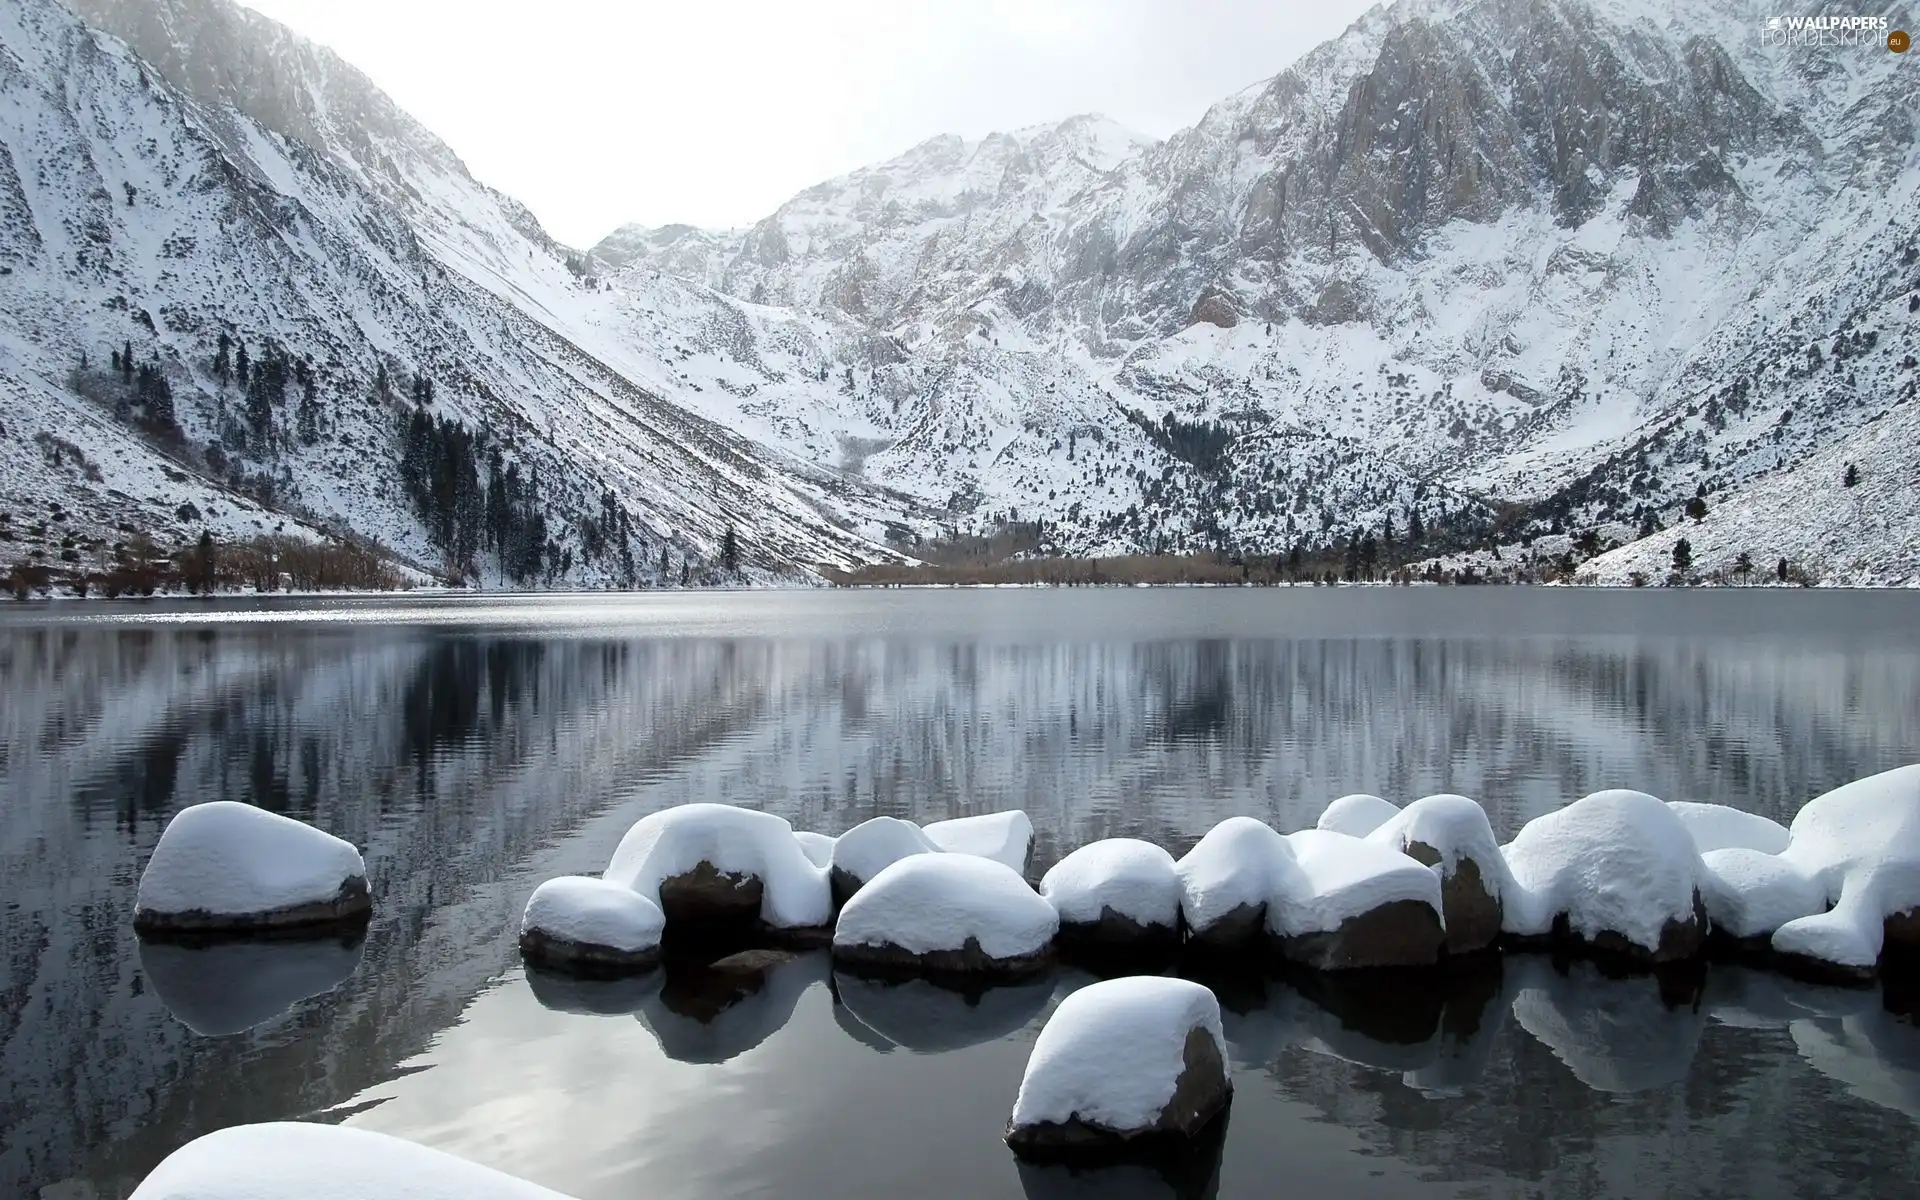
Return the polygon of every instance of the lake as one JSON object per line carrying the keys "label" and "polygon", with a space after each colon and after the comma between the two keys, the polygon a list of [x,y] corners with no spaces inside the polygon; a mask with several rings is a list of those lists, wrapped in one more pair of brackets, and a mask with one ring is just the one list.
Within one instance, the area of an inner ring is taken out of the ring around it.
{"label": "lake", "polygon": [[[885,591],[14,605],[0,611],[0,1194],[67,1200],[125,1197],[156,1162],[193,1136],[236,1122],[291,1118],[347,1122],[448,1150],[588,1200],[697,1197],[1340,1196],[1911,1196],[1920,1182],[1920,988],[1833,990],[1719,965],[1682,989],[1535,956],[1423,988],[1270,980],[1221,987],[1237,1091],[1220,1159],[1186,1175],[1022,1169],[999,1141],[1030,1046],[1051,1006],[1088,978],[1072,971],[974,996],[839,977],[819,954],[780,964],[752,991],[716,996],[695,973],[597,985],[525,975],[514,945],[520,906],[543,878],[597,869],[639,815],[696,799],[762,808],[830,834],[882,813],[924,821],[1021,806],[1037,826],[1036,872],[1087,840],[1141,835],[1180,853],[1222,817],[1250,813],[1292,831],[1347,791],[1405,800],[1445,790],[1479,798],[1504,838],[1532,817],[1605,786],[1736,805],[1783,821],[1825,788],[1920,759],[1920,593],[1309,589]],[[189,802],[240,799],[312,822],[365,848],[377,907],[364,941],[144,948],[130,932],[137,875],[169,815]]]}

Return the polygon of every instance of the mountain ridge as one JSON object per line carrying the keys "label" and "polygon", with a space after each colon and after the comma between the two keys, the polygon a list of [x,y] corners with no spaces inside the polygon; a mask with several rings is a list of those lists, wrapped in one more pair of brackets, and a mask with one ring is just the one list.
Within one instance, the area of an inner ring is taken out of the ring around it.
{"label": "mountain ridge", "polygon": [[[1758,0],[1668,6],[1648,0],[1406,0],[1378,7],[1277,75],[1221,99],[1192,127],[1156,141],[1089,114],[970,140],[947,136],[807,189],[743,230],[624,227],[584,254],[556,244],[521,205],[473,180],[458,157],[339,58],[224,0],[75,0],[92,22],[129,41],[241,175],[267,246],[306,221],[342,265],[304,277],[310,257],[268,254],[281,280],[261,295],[203,284],[204,295],[258,310],[230,332],[292,340],[324,327],[327,383],[362,392],[377,372],[458,371],[438,412],[474,427],[555,486],[552,583],[670,582],[658,554],[711,571],[728,526],[750,531],[750,560],[773,578],[901,556],[930,537],[1033,524],[1041,552],[1284,552],[1417,525],[1428,534],[1403,557],[1497,537],[1529,539],[1587,526],[1665,524],[1696,493],[1729,497],[1835,444],[1914,396],[1920,335],[1907,299],[1920,292],[1920,82],[1890,55],[1831,49],[1775,54],[1760,45]],[[443,555],[431,518],[391,489],[371,513],[305,466],[297,438],[271,434],[246,468],[279,473],[298,496],[261,509],[350,526],[426,562]],[[194,439],[234,440],[205,367],[214,323],[153,332]],[[69,367],[47,342],[106,275],[65,269],[57,322],[8,306],[24,374],[60,391]],[[44,264],[49,228],[17,183],[0,187],[0,218]],[[346,434],[400,465],[402,403],[356,416]],[[604,547],[605,492],[635,529],[622,553],[646,569],[575,566]],[[74,321],[100,351],[124,336],[125,316]],[[485,550],[452,555],[455,573],[486,578]],[[185,198],[162,189],[151,225],[171,220]],[[153,246],[148,279],[182,277]],[[107,238],[139,240],[117,208]],[[214,275],[232,266],[187,252]],[[85,212],[84,187],[59,202]]]}

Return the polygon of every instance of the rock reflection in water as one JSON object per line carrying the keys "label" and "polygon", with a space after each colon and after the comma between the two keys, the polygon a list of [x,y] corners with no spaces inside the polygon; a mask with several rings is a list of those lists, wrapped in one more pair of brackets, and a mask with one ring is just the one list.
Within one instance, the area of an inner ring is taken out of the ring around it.
{"label": "rock reflection in water", "polygon": [[1057,994],[1054,982],[1045,978],[963,992],[925,980],[886,981],[835,970],[832,978],[836,1003],[834,1011],[835,1022],[853,1039],[886,1053],[896,1049],[923,1054],[942,1053],[1009,1037],[1036,1023]]}
{"label": "rock reflection in water", "polygon": [[660,973],[661,987],[644,998],[634,1015],[651,1032],[668,1058],[683,1063],[723,1064],[759,1046],[788,1023],[801,996],[811,988],[825,984],[831,971],[827,955],[816,952],[803,954],[774,953],[746,968],[717,969],[712,965],[667,965]]}
{"label": "rock reflection in water", "polygon": [[269,1022],[305,999],[327,993],[349,978],[360,961],[363,938],[344,939],[229,940],[198,944],[143,940],[139,945],[140,968],[169,1012],[195,1033],[210,1037],[236,1034]]}

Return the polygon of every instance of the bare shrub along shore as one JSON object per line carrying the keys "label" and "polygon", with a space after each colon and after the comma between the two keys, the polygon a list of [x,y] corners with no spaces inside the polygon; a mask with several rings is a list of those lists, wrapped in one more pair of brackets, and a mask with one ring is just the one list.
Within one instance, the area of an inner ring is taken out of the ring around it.
{"label": "bare shrub along shore", "polygon": [[179,593],[208,595],[242,591],[394,591],[408,586],[409,581],[391,561],[370,547],[347,541],[309,541],[284,535],[264,535],[224,544],[205,534],[193,545],[170,551],[135,533],[122,542],[76,544],[64,548],[58,561],[33,556],[15,561],[0,578],[7,594],[17,600],[56,595],[113,598]]}

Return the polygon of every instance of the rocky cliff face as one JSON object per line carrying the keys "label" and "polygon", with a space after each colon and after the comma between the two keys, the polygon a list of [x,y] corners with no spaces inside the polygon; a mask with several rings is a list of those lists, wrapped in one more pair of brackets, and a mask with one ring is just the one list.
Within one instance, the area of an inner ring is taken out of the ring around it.
{"label": "rocky cliff face", "polygon": [[[1547,500],[1541,524],[1628,516],[1707,490],[1728,492],[1813,451],[1911,394],[1914,331],[1899,309],[1915,287],[1917,77],[1883,49],[1762,47],[1763,4],[1732,0],[1682,6],[1632,0],[1406,0],[1370,14],[1284,73],[1219,103],[1195,126],[1156,145],[1117,138],[1093,171],[1001,172],[994,145],[935,140],[896,160],[811,189],[739,239],[706,242],[698,271],[654,260],[741,298],[798,306],[892,340],[902,361],[870,364],[888,408],[862,425],[867,475],[938,502],[974,496],[973,513],[1044,516],[1077,548],[1222,543],[1259,548],[1324,540],[1417,507],[1471,517],[1491,500]],[[1768,366],[1848,330],[1871,331],[1875,346],[1811,389]],[[1224,425],[1225,446],[1201,465],[1138,432],[1127,411],[1183,426]],[[1678,450],[1662,431],[1717,392],[1743,387],[1742,413]],[[1818,420],[1773,433],[1786,410],[1812,403]],[[1372,475],[1393,485],[1344,487]]]}

